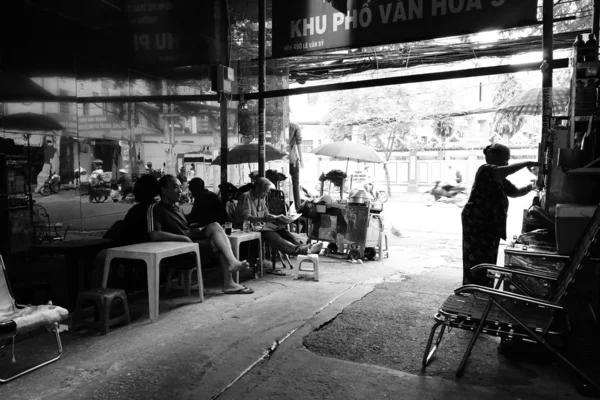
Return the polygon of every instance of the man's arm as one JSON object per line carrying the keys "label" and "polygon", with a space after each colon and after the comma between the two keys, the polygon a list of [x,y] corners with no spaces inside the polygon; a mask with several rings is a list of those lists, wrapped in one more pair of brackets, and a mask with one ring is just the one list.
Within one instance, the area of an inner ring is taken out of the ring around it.
{"label": "man's arm", "polygon": [[302,142],[302,138],[301,131],[299,125],[295,125],[294,139],[296,144],[294,147],[295,147],[298,157],[298,166],[299,168],[303,168],[303,162],[301,146]]}

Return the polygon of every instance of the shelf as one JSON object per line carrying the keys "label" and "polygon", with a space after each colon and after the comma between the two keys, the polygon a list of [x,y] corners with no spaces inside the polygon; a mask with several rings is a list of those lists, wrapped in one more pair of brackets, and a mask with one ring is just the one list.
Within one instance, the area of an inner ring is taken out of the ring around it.
{"label": "shelf", "polygon": [[[590,115],[586,116],[577,116],[573,117],[574,121],[579,122],[583,121],[584,122],[589,122],[590,118]],[[593,121],[600,121],[600,115],[593,118]]]}
{"label": "shelf", "polygon": [[577,62],[576,64],[576,68],[579,69],[588,68],[593,67],[591,68],[597,67],[595,68],[600,68],[600,61],[593,61],[589,62]]}
{"label": "shelf", "polygon": [[593,174],[600,174],[600,168],[576,168],[565,172],[567,175],[578,174],[584,174],[588,175]]}

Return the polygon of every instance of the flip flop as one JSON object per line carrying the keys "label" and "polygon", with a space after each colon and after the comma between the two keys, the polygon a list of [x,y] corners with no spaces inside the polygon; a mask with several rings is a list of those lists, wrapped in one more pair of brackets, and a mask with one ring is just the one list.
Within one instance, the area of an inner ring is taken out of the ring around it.
{"label": "flip flop", "polygon": [[254,293],[254,290],[248,287],[243,287],[243,288],[233,291],[224,291],[225,294],[250,294]]}

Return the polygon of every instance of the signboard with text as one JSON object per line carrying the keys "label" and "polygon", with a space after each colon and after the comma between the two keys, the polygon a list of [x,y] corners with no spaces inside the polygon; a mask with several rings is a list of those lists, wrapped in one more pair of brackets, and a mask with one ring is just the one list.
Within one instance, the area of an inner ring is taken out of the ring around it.
{"label": "signboard with text", "polygon": [[217,1],[211,0],[192,1],[184,0],[127,0],[126,10],[129,24],[131,51],[131,60],[134,64],[147,67],[146,64],[162,66],[166,65],[173,66],[200,65],[215,63],[219,56],[219,39],[217,29],[218,14]]}
{"label": "signboard with text", "polygon": [[360,47],[409,42],[474,33],[486,30],[509,28],[536,24],[537,0],[307,0],[289,2],[273,1],[273,57],[287,57],[319,50]]}

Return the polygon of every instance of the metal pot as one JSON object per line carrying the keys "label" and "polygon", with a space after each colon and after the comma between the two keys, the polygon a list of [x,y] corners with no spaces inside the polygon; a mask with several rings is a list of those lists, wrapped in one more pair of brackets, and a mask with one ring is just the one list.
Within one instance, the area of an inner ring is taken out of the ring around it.
{"label": "metal pot", "polygon": [[365,190],[358,190],[355,192],[349,197],[348,202],[351,203],[365,203],[373,199],[367,194]]}

